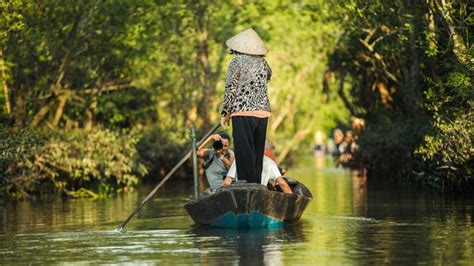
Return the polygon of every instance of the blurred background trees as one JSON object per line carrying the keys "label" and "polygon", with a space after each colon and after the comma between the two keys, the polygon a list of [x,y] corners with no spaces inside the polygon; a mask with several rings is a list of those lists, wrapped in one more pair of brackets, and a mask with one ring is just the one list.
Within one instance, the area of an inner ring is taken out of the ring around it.
{"label": "blurred background trees", "polygon": [[[454,186],[462,190],[472,177],[472,87],[473,63],[472,8],[467,1],[428,0],[424,1],[249,1],[239,0],[209,1],[134,1],[116,0],[92,1],[23,1],[12,0],[0,2],[0,118],[3,124],[0,181],[14,193],[27,194],[48,183],[69,193],[82,187],[74,182],[47,182],[35,175],[26,173],[37,167],[47,168],[63,180],[92,180],[81,185],[93,190],[97,183],[107,183],[115,188],[132,186],[136,181],[122,182],[125,176],[138,180],[144,176],[158,177],[172,167],[187,145],[189,127],[194,124],[203,133],[219,120],[226,68],[230,59],[224,40],[249,27],[253,27],[266,42],[270,50],[267,59],[274,73],[269,89],[272,112],[268,133],[277,145],[278,161],[288,159],[311,145],[314,132],[318,130],[329,133],[336,126],[349,125],[351,117],[366,119],[367,127],[360,137],[365,161],[377,176],[392,176],[397,173],[404,178],[415,177],[441,189]],[[93,160],[91,172],[80,170],[82,163],[48,160],[40,167],[39,158],[62,158]],[[22,178],[32,178],[28,189],[10,185]],[[62,148],[48,148],[55,143],[70,143]],[[18,168],[18,157],[31,162]],[[93,149],[75,147],[75,143],[97,147]],[[118,165],[125,171],[105,171]],[[122,147],[123,143],[133,143],[132,150]]]}
{"label": "blurred background trees", "polygon": [[418,1],[371,1],[353,0],[337,6],[345,11],[337,15],[344,33],[330,58],[329,71],[337,76],[339,83],[332,86],[344,96],[351,95],[353,101],[345,101],[347,109],[355,116],[364,117],[368,126],[359,138],[374,179],[390,177],[421,181],[443,191],[473,191],[473,145],[474,129],[473,100],[474,48],[473,44],[474,6],[467,1],[434,0]]}

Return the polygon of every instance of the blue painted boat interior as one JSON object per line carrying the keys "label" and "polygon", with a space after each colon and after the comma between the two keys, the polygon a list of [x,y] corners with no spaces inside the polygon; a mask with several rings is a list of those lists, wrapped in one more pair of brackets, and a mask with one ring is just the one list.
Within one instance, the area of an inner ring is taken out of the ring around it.
{"label": "blue painted boat interior", "polygon": [[219,227],[244,228],[275,228],[283,226],[283,221],[262,214],[255,211],[251,211],[250,213],[246,214],[241,213],[237,214],[233,212],[229,212],[219,218],[213,223],[210,225],[214,226]]}

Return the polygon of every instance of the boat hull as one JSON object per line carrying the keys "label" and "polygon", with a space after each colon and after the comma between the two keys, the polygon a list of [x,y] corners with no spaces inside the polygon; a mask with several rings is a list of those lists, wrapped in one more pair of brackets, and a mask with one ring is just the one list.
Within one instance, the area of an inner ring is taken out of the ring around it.
{"label": "boat hull", "polygon": [[265,186],[258,184],[238,183],[233,185],[227,186],[222,188],[215,193],[201,198],[199,200],[186,203],[184,207],[188,213],[197,224],[201,224],[222,227],[231,227],[236,228],[243,227],[254,228],[277,227],[281,226],[285,223],[298,221],[312,198],[296,194],[289,194],[268,190]]}

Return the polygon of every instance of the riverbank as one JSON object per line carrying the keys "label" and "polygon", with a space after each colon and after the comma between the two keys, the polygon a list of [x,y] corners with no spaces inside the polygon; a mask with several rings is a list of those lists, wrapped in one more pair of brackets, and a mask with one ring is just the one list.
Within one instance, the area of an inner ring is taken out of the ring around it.
{"label": "riverbank", "polygon": [[[162,177],[171,169],[188,147],[187,138],[178,140],[169,133],[163,133],[157,129],[138,128],[131,130],[113,130],[102,128],[98,128],[91,130],[58,130],[46,132],[28,129],[17,130],[1,127],[0,132],[0,189],[4,197],[21,198],[40,197],[48,195],[55,195],[65,198],[73,198],[88,197],[97,198],[106,197],[116,193],[130,191],[140,183],[148,179],[155,181]],[[176,175],[183,176],[189,165],[185,165]]]}

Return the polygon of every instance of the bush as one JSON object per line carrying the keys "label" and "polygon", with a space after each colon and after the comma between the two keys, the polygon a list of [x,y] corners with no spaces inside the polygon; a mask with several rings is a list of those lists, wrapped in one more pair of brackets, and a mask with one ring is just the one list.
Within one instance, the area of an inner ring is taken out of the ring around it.
{"label": "bush", "polygon": [[[170,130],[164,130],[157,128],[150,128],[145,131],[143,138],[138,142],[137,147],[138,151],[143,162],[149,170],[149,178],[164,177],[171,169],[191,147],[189,138],[181,137],[182,133],[177,132]],[[181,167],[175,175],[179,176],[183,176],[190,172],[189,169],[189,164],[188,167]]]}
{"label": "bush", "polygon": [[473,147],[474,125],[474,120],[471,113],[470,117],[467,115],[463,115],[453,121],[440,121],[436,123],[436,128],[435,133],[425,136],[424,142],[416,152],[422,159],[424,163],[421,167],[424,171],[420,178],[425,184],[445,192],[451,192],[455,191],[466,192],[471,192],[474,187],[474,162],[473,157],[474,151]]}
{"label": "bush", "polygon": [[116,132],[104,129],[96,129],[89,132],[83,130],[63,131],[54,132],[42,145],[37,145],[37,139],[31,139],[29,132],[17,135],[9,135],[6,141],[2,139],[2,143],[9,146],[10,150],[24,152],[20,155],[10,152],[2,152],[2,166],[6,173],[2,177],[6,189],[9,194],[21,197],[44,192],[62,191],[70,196],[77,197],[91,196],[95,197],[107,195],[115,191],[128,190],[138,183],[139,179],[147,173],[147,169],[140,163],[138,154],[135,145],[138,140],[138,136],[126,131]]}
{"label": "bush", "polygon": [[413,164],[413,151],[418,143],[424,127],[422,121],[400,120],[390,120],[378,119],[377,123],[369,124],[360,137],[359,143],[362,148],[364,158],[362,159],[368,166],[371,172],[371,176],[375,178],[384,178],[399,179],[401,178],[406,180],[410,177]]}
{"label": "bush", "polygon": [[472,112],[474,93],[472,89],[473,83],[468,69],[458,66],[455,70],[448,73],[443,81],[431,87],[425,94],[427,100],[426,107],[432,114],[432,128],[425,136],[421,144],[416,151],[416,155],[420,157],[422,161],[418,167],[421,173],[419,177],[425,184],[445,192],[459,191],[464,193],[473,191],[474,185],[474,162],[473,158],[474,152],[474,113]]}
{"label": "bush", "polygon": [[38,132],[33,130],[25,129],[17,131],[4,127],[0,127],[0,185],[6,189],[11,194],[18,196],[24,196],[28,193],[25,192],[34,190],[34,184],[37,182],[27,177],[32,173],[32,169],[23,168],[19,166],[32,158],[36,149],[45,143],[47,139]]}

